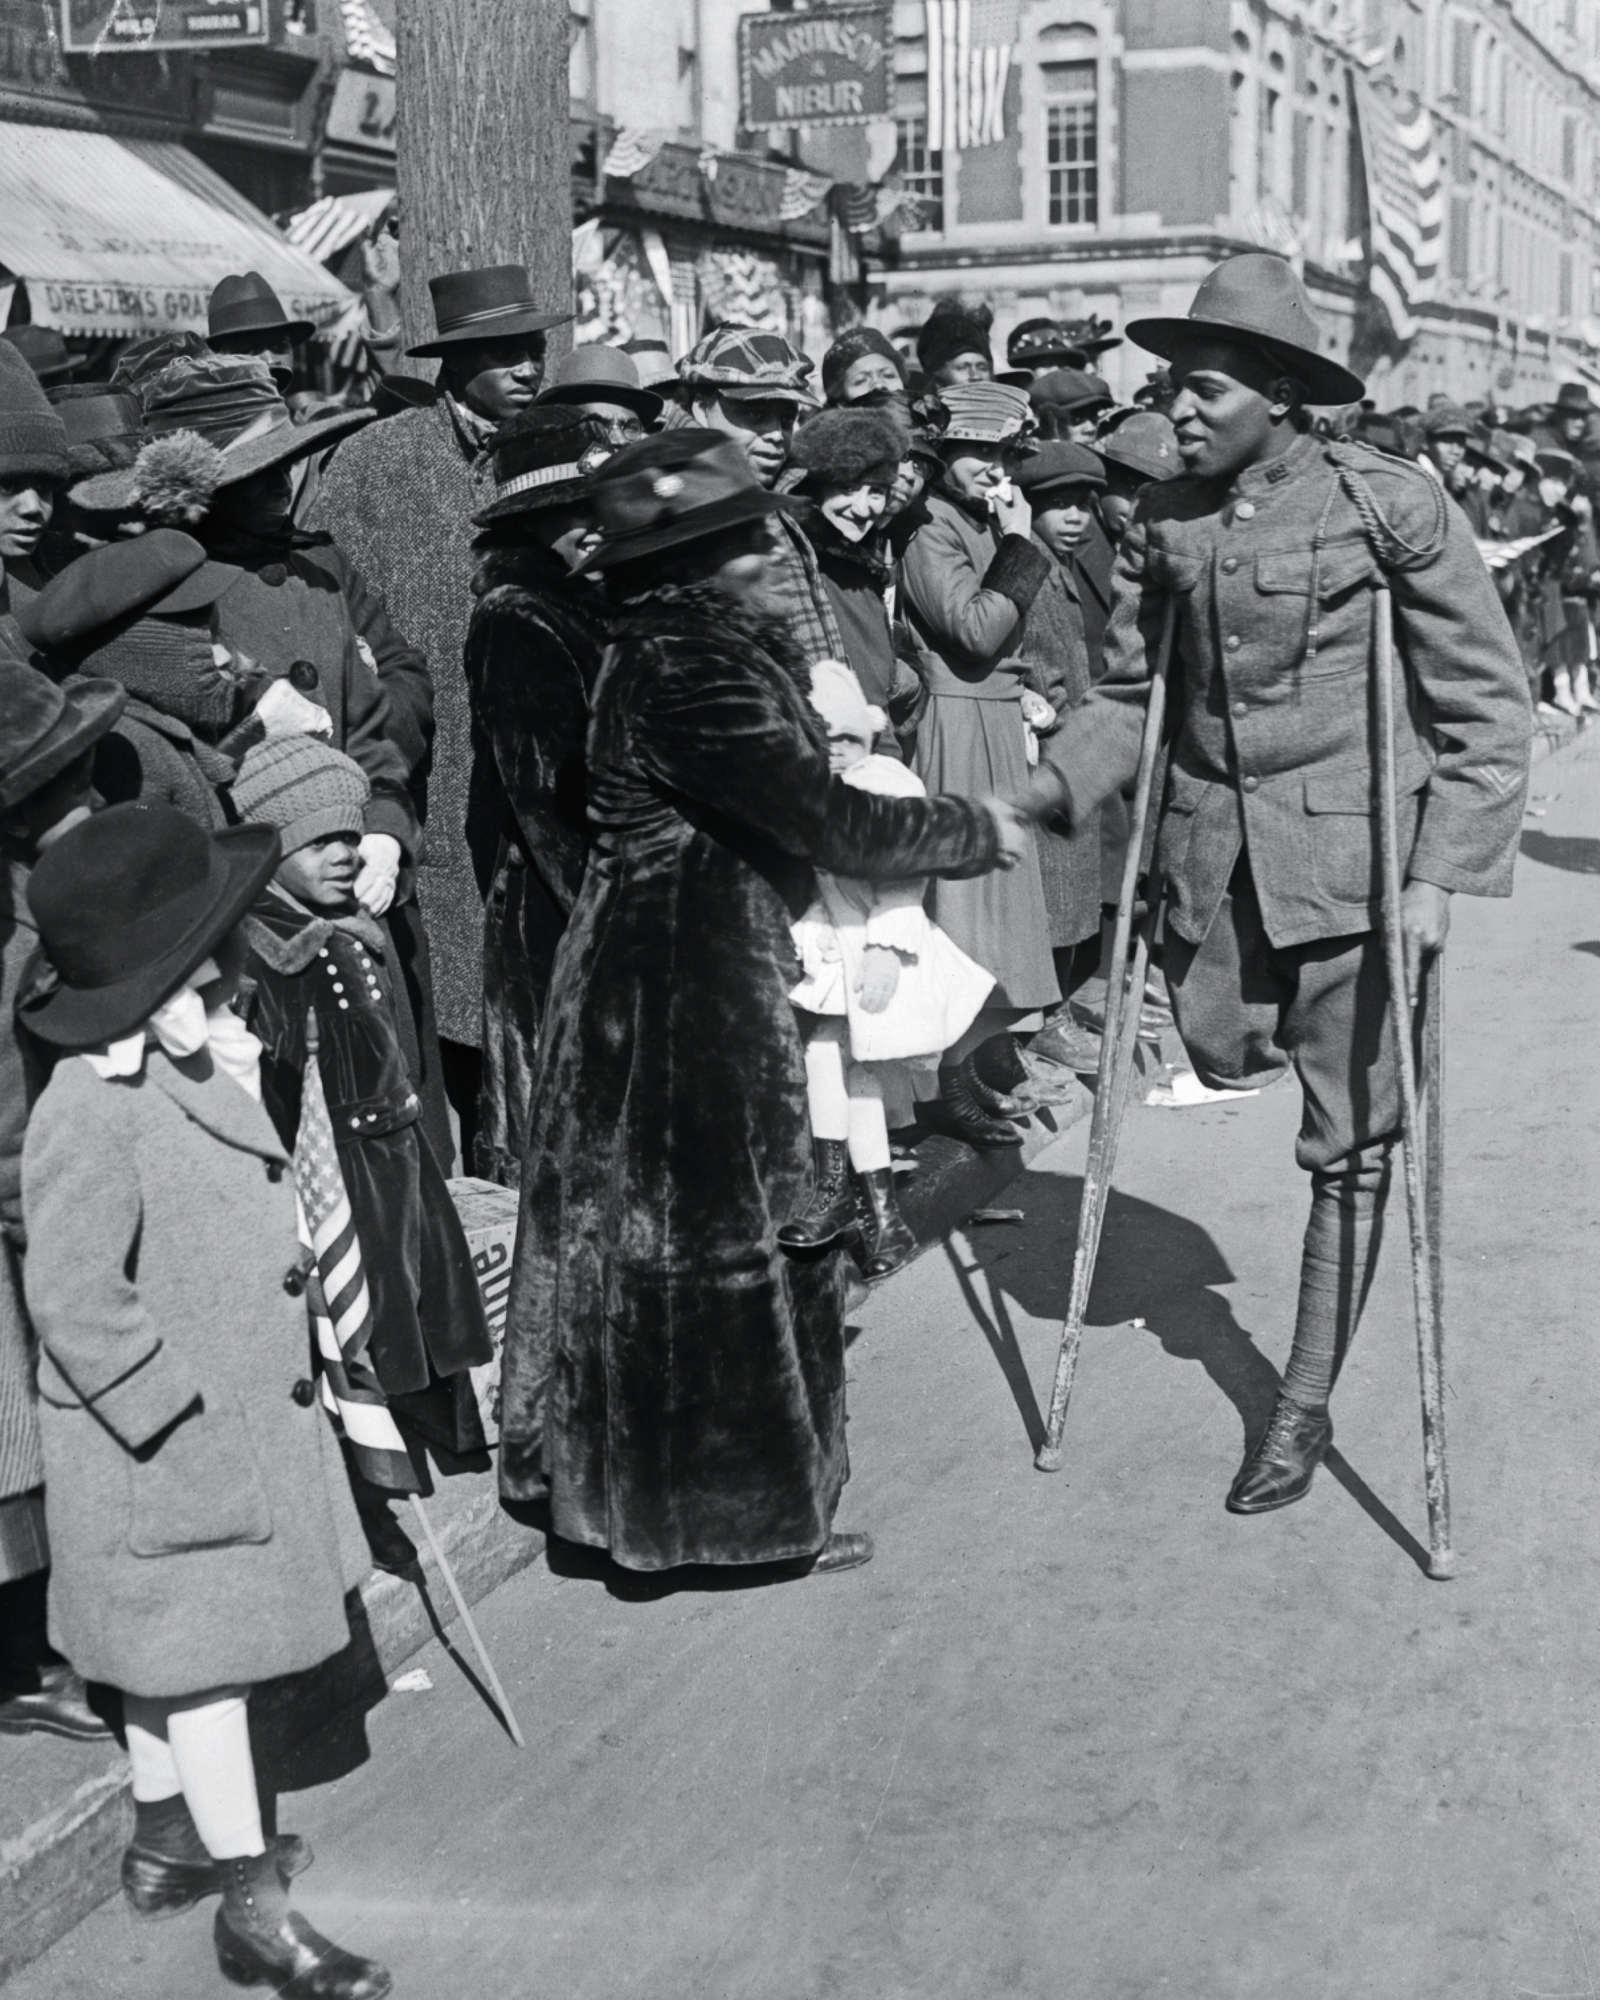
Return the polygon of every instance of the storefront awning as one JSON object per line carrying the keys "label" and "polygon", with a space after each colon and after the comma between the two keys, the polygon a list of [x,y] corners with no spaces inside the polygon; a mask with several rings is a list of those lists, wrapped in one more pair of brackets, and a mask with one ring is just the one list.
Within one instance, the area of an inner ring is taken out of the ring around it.
{"label": "storefront awning", "polygon": [[0,124],[0,261],[6,276],[26,281],[33,321],[71,335],[125,337],[162,331],[205,330],[208,295],[223,275],[255,269],[276,289],[290,317],[327,323],[350,306],[352,295],[318,264],[288,244],[267,220],[230,189],[227,204],[205,193],[186,156],[181,179],[151,161],[155,147],[99,134]]}

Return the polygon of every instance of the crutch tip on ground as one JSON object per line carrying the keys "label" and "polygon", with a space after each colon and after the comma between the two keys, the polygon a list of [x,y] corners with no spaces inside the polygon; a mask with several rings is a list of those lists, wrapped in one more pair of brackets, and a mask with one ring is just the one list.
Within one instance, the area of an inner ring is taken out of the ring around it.
{"label": "crutch tip on ground", "polygon": [[1453,1580],[1456,1574],[1456,1556],[1453,1550],[1447,1548],[1431,1551],[1427,1564],[1427,1574],[1431,1580]]}
{"label": "crutch tip on ground", "polygon": [[1059,1472],[1063,1469],[1065,1456],[1063,1447],[1058,1444],[1053,1446],[1048,1443],[1041,1444],[1036,1452],[1034,1462],[1036,1469],[1049,1473]]}

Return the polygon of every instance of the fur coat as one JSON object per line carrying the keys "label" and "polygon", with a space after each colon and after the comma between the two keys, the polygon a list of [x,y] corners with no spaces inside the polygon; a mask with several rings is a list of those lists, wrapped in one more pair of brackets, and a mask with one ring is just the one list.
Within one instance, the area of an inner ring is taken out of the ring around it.
{"label": "fur coat", "polygon": [[556,949],[578,894],[588,848],[585,744],[592,695],[606,637],[604,598],[592,580],[572,579],[562,559],[532,540],[485,550],[463,659],[472,709],[474,757],[467,829],[475,870],[487,900],[484,941],[483,1068],[474,1172],[505,1186],[518,1185],[541,1035]]}
{"label": "fur coat", "polygon": [[824,1545],[845,1477],[843,1274],[839,1257],[786,1258],[775,1233],[807,1198],[811,1156],[802,1051],[788,994],[799,973],[789,929],[813,899],[813,862],[838,874],[886,879],[994,866],[997,840],[987,813],[963,799],[881,799],[831,777],[823,725],[809,704],[807,669],[779,626],[757,624],[719,590],[667,589],[629,604],[595,691],[589,746],[589,817],[595,847],[555,967],[522,1189],[502,1378],[501,1486],[508,1499],[550,1498],[554,1532],[648,1571],[691,1562],[741,1564],[807,1556]]}

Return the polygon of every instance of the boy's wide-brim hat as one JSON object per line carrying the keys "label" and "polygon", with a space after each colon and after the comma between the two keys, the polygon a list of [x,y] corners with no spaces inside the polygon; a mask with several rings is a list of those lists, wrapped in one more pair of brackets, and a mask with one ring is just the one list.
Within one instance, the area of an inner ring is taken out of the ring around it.
{"label": "boy's wide-brim hat", "polygon": [[209,833],[183,812],[166,804],[137,802],[110,806],[71,829],[47,848],[29,878],[27,897],[55,983],[44,980],[24,999],[18,1017],[47,1043],[72,1048],[93,1048],[132,1033],[189,978],[247,912],[281,859],[280,837],[273,827],[244,824]]}
{"label": "boy's wide-brim hat", "polygon": [[512,419],[496,436],[491,460],[496,497],[472,518],[479,527],[509,516],[570,504],[588,494],[592,477],[615,453],[604,420],[563,405],[535,405]]}
{"label": "boy's wide-brim hat", "polygon": [[672,546],[719,534],[749,521],[788,509],[789,500],[760,486],[751,472],[742,446],[731,436],[695,427],[685,427],[623,447],[597,474],[590,491],[603,540],[574,573],[604,569],[645,557]]}
{"label": "boy's wide-brim hat", "polygon": [[0,812],[7,812],[57,777],[105,735],[122,713],[127,700],[126,691],[111,679],[83,679],[68,692],[29,665],[0,658]]}
{"label": "boy's wide-brim hat", "polygon": [[1203,281],[1186,318],[1151,318],[1131,322],[1126,329],[1129,339],[1169,361],[1179,349],[1211,337],[1252,345],[1280,363],[1314,404],[1341,405],[1361,401],[1366,387],[1359,377],[1319,351],[1320,330],[1302,283],[1285,259],[1267,252],[1247,252],[1225,261]]}
{"label": "boy's wide-brim hat", "polygon": [[535,398],[536,405],[601,403],[614,404],[632,411],[648,424],[658,421],[663,407],[662,397],[641,387],[638,371],[632,358],[617,348],[597,344],[577,347],[561,360],[551,383]]}
{"label": "boy's wide-brim hat", "polygon": [[524,266],[511,264],[443,274],[428,280],[437,329],[434,338],[406,350],[412,357],[443,356],[456,346],[542,333],[575,317],[571,312],[551,312],[536,301],[530,276]]}
{"label": "boy's wide-brim hat", "polygon": [[157,528],[136,537],[108,542],[75,559],[14,615],[29,644],[46,653],[76,647],[106,628],[138,616],[173,616],[206,608],[219,599],[243,574],[239,567],[209,560],[201,543],[175,528]]}
{"label": "boy's wide-brim hat", "polygon": [[303,343],[314,332],[314,322],[304,319],[290,320],[273,288],[260,273],[251,271],[224,277],[213,290],[208,303],[208,336],[212,341],[265,333],[277,334],[293,346]]}

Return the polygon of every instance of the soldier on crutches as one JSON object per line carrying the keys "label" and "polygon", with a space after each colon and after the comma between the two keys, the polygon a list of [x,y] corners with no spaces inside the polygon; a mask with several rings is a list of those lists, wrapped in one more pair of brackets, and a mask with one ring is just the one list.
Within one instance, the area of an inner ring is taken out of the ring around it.
{"label": "soldier on crutches", "polygon": [[[1219,266],[1200,288],[1188,318],[1134,321],[1128,336],[1170,363],[1184,477],[1145,490],[1118,556],[1103,679],[1046,744],[1028,810],[1082,820],[1137,771],[1154,681],[1167,671],[1170,759],[1160,802],[1156,865],[1165,886],[1163,960],[1179,1032],[1200,1079],[1213,1088],[1252,1090],[1295,1068],[1305,1097],[1296,1158],[1313,1179],[1293,1343],[1270,1422],[1249,1448],[1226,1500],[1234,1513],[1260,1513],[1303,1498],[1332,1436],[1328,1401],[1370,1282],[1394,1143],[1408,1127],[1418,1174],[1414,1231],[1436,1573],[1448,1570],[1438,1385],[1437,1242],[1428,1243],[1425,1153],[1411,1115],[1415,1079],[1394,1032],[1411,1002],[1392,1003],[1387,942],[1405,959],[1411,992],[1445,941],[1451,894],[1509,895],[1526,783],[1531,722],[1526,680],[1506,617],[1464,517],[1424,472],[1406,461],[1313,434],[1303,406],[1358,401],[1363,383],[1328,357],[1301,283],[1282,258],[1250,252]],[[1113,1086],[1101,1161],[1113,1156],[1122,1101],[1111,1054],[1105,1080]],[[1394,857],[1386,941],[1383,831],[1389,828]]]}

